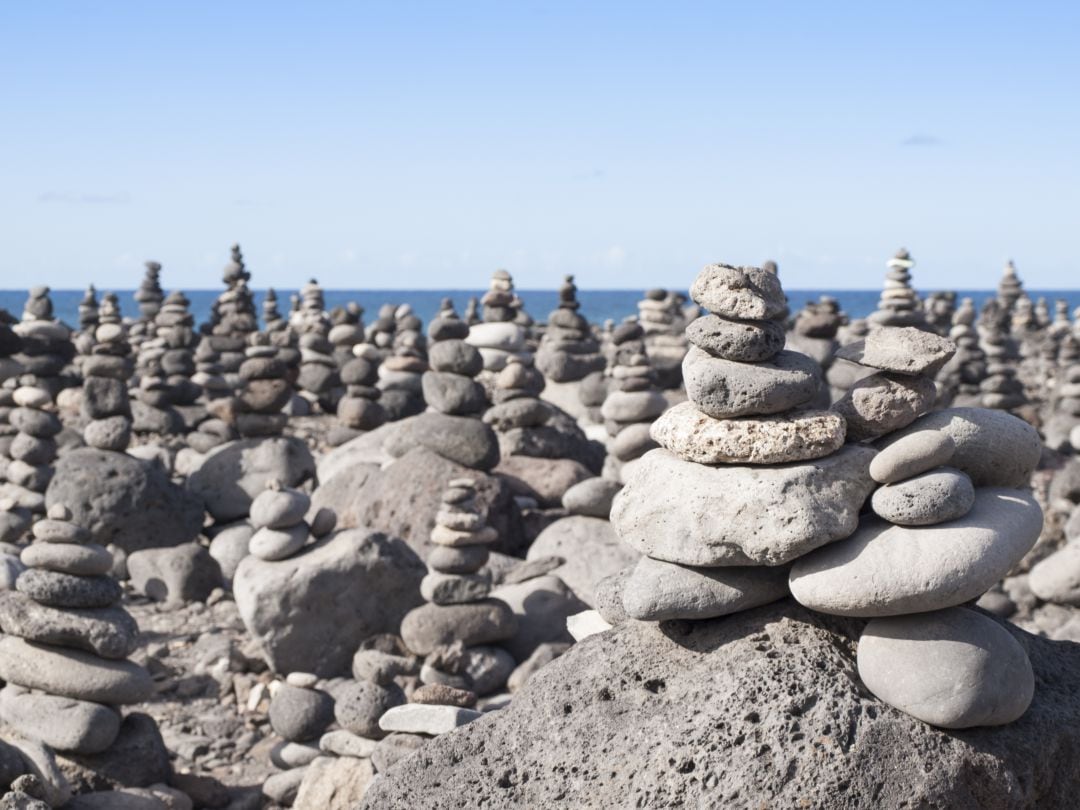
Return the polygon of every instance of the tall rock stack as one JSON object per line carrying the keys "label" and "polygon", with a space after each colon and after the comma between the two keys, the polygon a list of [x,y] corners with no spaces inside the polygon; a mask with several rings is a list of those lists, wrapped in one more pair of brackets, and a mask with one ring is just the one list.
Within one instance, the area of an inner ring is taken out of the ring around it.
{"label": "tall rock stack", "polygon": [[79,322],[80,331],[84,333],[92,333],[98,322],[98,310],[99,306],[95,287],[91,283],[86,290],[78,308]]}
{"label": "tall rock stack", "polygon": [[129,340],[137,351],[143,341],[150,339],[154,336],[154,322],[165,296],[160,283],[161,264],[155,261],[146,261],[144,277],[134,295],[139,309],[139,317],[129,330]]}
{"label": "tall rock stack", "polygon": [[[497,540],[497,532],[487,524],[483,509],[477,501],[476,484],[471,478],[451,479],[444,494],[430,538],[435,547],[427,559],[429,571],[421,583],[421,593],[427,603],[407,613],[401,623],[401,638],[411,652],[424,658],[419,677],[424,684],[451,687],[483,696],[500,690],[515,666],[514,658],[506,650],[494,645],[513,637],[517,630],[517,621],[511,608],[504,602],[489,597],[492,585],[489,573],[480,571],[488,560],[488,547]],[[476,713],[457,715],[453,712],[415,709],[402,713],[403,723],[392,722],[397,716],[379,722],[384,731],[435,734],[475,718]],[[429,723],[433,717],[458,718],[459,722],[435,729],[420,725],[420,718]]]}
{"label": "tall rock stack", "polygon": [[467,302],[463,320],[470,326],[481,322],[479,311],[479,299],[475,297],[470,297]]}
{"label": "tall rock stack", "polygon": [[247,344],[247,336],[256,331],[258,327],[253,295],[247,285],[252,275],[246,268],[239,246],[234,244],[231,249],[231,258],[223,271],[223,281],[228,288],[215,300],[210,320],[200,327],[208,336],[209,348],[217,353],[217,363],[231,389],[235,389],[239,383],[237,372],[245,357],[244,350]]}
{"label": "tall rock stack", "polygon": [[340,368],[354,356],[354,347],[364,342],[365,336],[362,316],[364,310],[357,302],[350,302],[344,307],[336,307],[329,314],[331,327],[327,337],[333,348],[333,355]]}
{"label": "tall rock stack", "polygon": [[57,453],[56,436],[62,428],[49,391],[43,387],[35,385],[20,385],[13,392],[13,407],[8,416],[9,423],[16,431],[7,450],[9,459],[3,472],[8,484],[0,490],[0,495],[14,500],[17,506],[37,513],[44,512],[44,494],[53,473],[52,463]]}
{"label": "tall rock stack", "polygon": [[392,349],[396,324],[395,317],[396,307],[392,304],[387,303],[380,306],[376,318],[368,328],[367,333],[368,342],[376,347],[384,357],[389,355]]}
{"label": "tall rock stack", "polygon": [[118,707],[147,700],[155,690],[148,670],[126,659],[137,647],[138,628],[133,618],[118,604],[122,590],[109,573],[114,561],[106,548],[91,542],[88,530],[73,523],[70,509],[58,503],[49,507],[48,516],[33,526],[34,541],[20,555],[27,568],[18,578],[15,591],[0,592],[0,614],[5,635],[0,638],[0,675],[7,684],[0,693],[0,718],[20,734],[72,755],[95,755],[108,749],[116,739],[122,723]]}
{"label": "tall rock stack", "polygon": [[377,386],[379,365],[381,357],[371,344],[360,343],[353,346],[354,357],[343,365],[340,371],[340,378],[345,387],[344,395],[337,402],[337,416],[341,426],[352,431],[367,431],[375,429],[386,422],[387,414],[379,402],[382,392]]}
{"label": "tall rock stack", "polygon": [[336,405],[336,393],[341,384],[338,372],[338,364],[334,357],[334,347],[328,337],[332,325],[328,314],[325,310],[325,302],[322,290],[315,279],[311,279],[302,289],[299,308],[290,315],[290,326],[299,336],[300,357],[299,374],[297,381],[300,394],[314,406],[318,405],[326,412],[334,412]]}
{"label": "tall rock stack", "polygon": [[1017,345],[1002,322],[1003,309],[999,308],[980,321],[980,346],[987,360],[986,377],[980,381],[981,405],[987,408],[1014,411],[1027,403],[1022,382],[1016,376],[1020,358]]}
{"label": "tall rock stack", "polygon": [[970,406],[979,405],[981,401],[980,383],[985,378],[987,367],[986,358],[980,345],[978,333],[974,325],[976,313],[972,299],[964,297],[953,315],[953,323],[948,335],[957,348],[956,353],[939,371],[937,378],[942,387],[951,394],[951,404],[958,406]]}
{"label": "tall rock stack", "polygon": [[23,374],[33,375],[33,384],[47,389],[54,400],[66,383],[62,375],[67,364],[74,358],[75,350],[68,327],[54,318],[49,287],[38,286],[31,289],[20,322],[12,328],[21,339],[21,349],[12,358],[20,365]]}
{"label": "tall rock stack", "polygon": [[997,300],[1005,313],[1011,314],[1019,299],[1026,296],[1012,260],[1008,260],[1005,265],[997,290]]}
{"label": "tall rock stack", "polygon": [[1066,334],[1057,346],[1056,366],[1052,377],[1053,381],[1049,395],[1047,413],[1043,419],[1042,430],[1045,444],[1056,451],[1068,448],[1080,449],[1080,433],[1074,430],[1080,423],[1080,343],[1070,334]]}
{"label": "tall rock stack", "polygon": [[608,386],[608,393],[600,409],[606,431],[610,439],[610,455],[605,461],[605,476],[617,481],[621,479],[623,466],[639,458],[657,445],[650,435],[650,426],[667,408],[668,402],[657,389],[649,361],[643,350],[632,354],[618,353]]}
{"label": "tall rock stack", "polygon": [[394,330],[391,342],[391,353],[378,368],[378,386],[382,393],[381,400],[384,409],[391,420],[396,420],[421,413],[424,408],[423,375],[427,371],[426,346],[419,317],[414,314],[408,304],[397,307],[394,313]]}
{"label": "tall rock stack", "polygon": [[202,388],[192,380],[196,370],[195,349],[198,341],[193,314],[189,312],[190,301],[183,292],[173,291],[166,296],[162,305],[154,320],[156,338],[161,341],[164,351],[161,360],[162,369],[166,376],[166,383],[171,390],[173,404],[185,407],[193,405],[202,393]]}
{"label": "tall rock stack", "polygon": [[523,326],[516,323],[517,311],[515,307],[516,297],[513,292],[513,284],[508,272],[500,270],[493,274],[489,289],[482,298],[483,315],[482,322],[471,324],[468,342],[479,349],[484,359],[484,370],[497,373],[502,370],[511,356],[527,356],[526,340],[527,334]]}
{"label": "tall rock stack", "polygon": [[268,338],[264,335],[252,335],[245,351],[245,359],[238,371],[241,386],[236,398],[235,426],[238,433],[243,437],[280,436],[287,422],[287,416],[280,411],[291,400],[293,390],[288,378],[288,369],[277,348],[268,344]]}
{"label": "tall rock stack", "polygon": [[[191,391],[185,384],[188,379],[183,372],[187,370],[194,371],[194,363],[190,367],[183,363],[182,355],[170,355],[168,345],[163,337],[158,337],[156,322],[140,322],[133,325],[133,329],[138,327],[142,335],[138,342],[135,364],[137,385],[133,392],[134,398],[131,406],[133,432],[142,435],[149,434],[163,437],[183,434],[185,425],[182,417],[173,407],[181,394],[190,395]],[[177,390],[170,384],[168,367],[177,370],[176,378],[180,381],[181,390]]]}
{"label": "tall rock stack", "polygon": [[271,286],[267,291],[262,303],[263,321],[264,327],[266,331],[275,331],[285,320],[281,315],[278,309],[276,291]]}
{"label": "tall rock stack", "polygon": [[422,386],[424,399],[430,409],[446,414],[461,416],[479,416],[487,406],[487,398],[483,386],[474,379],[483,369],[483,359],[478,349],[466,342],[468,327],[454,316],[437,318],[428,330],[440,337],[432,339],[428,353],[429,370],[422,374]]}
{"label": "tall rock stack", "polygon": [[[824,613],[870,619],[858,642],[857,662],[860,679],[878,699],[928,724],[953,729],[1006,724],[1022,716],[1032,699],[1035,678],[1023,647],[1002,624],[963,605],[980,597],[1012,569],[1034,545],[1042,530],[1042,511],[1026,489],[1042,449],[1035,430],[1011,415],[977,408],[957,408],[932,413],[884,441],[869,470],[879,486],[871,500],[874,515],[864,515],[856,532],[847,539],[820,549],[796,561],[790,575],[790,590],[801,604]],[[894,368],[937,363],[932,353],[896,351]]]}
{"label": "tall rock stack", "polygon": [[645,334],[646,350],[658,382],[663,389],[677,389],[682,381],[680,373],[681,365],[687,350],[686,340],[683,334],[685,325],[678,298],[673,294],[661,289],[651,289],[646,292],[643,300],[638,303],[639,319]]}
{"label": "tall rock stack", "polygon": [[951,329],[953,316],[956,306],[956,293],[952,291],[938,291],[929,293],[924,302],[924,313],[928,326],[934,331],[941,335],[947,335]]}
{"label": "tall rock stack", "polygon": [[847,423],[847,438],[852,441],[868,441],[903,428],[934,407],[937,397],[937,389],[933,377],[954,354],[956,346],[945,338],[913,327],[882,327],[870,331],[865,339],[842,347],[836,356],[877,371],[855,383],[845,396],[833,405],[833,410],[842,415]]}
{"label": "tall rock stack", "polygon": [[84,359],[82,366],[83,377],[82,416],[86,420],[82,436],[89,447],[122,452],[129,446],[133,425],[128,386],[133,370],[130,347],[120,315],[118,301],[115,295],[107,294],[103,299],[90,356]]}
{"label": "tall rock stack", "polygon": [[887,269],[884,288],[880,297],[877,310],[867,318],[872,325],[893,326],[913,326],[926,329],[925,317],[917,294],[911,286],[911,269],[915,264],[908,251],[902,248],[886,263]]}
{"label": "tall rock stack", "polygon": [[827,295],[821,295],[818,301],[808,301],[795,317],[790,332],[787,337],[787,345],[790,349],[801,352],[815,359],[826,370],[838,346],[836,336],[839,330],[847,321],[836,299]]}
{"label": "tall rock stack", "polygon": [[806,355],[784,350],[783,314],[787,305],[778,277],[760,268],[709,265],[696,277],[690,296],[710,313],[692,322],[686,333],[692,345],[682,366],[689,400],[666,411],[652,426],[652,436],[660,444],[634,464],[612,506],[611,523],[621,539],[645,555],[624,581],[621,603],[626,614],[638,620],[705,619],[745,610],[786,596],[790,561],[855,531],[862,503],[873,487],[867,472],[874,450],[858,445],[845,446],[845,420],[834,412],[802,409],[816,396],[820,382],[820,367]]}
{"label": "tall rock stack", "polygon": [[577,290],[572,275],[566,275],[559,291],[559,305],[549,315],[546,329],[540,343],[535,359],[537,368],[552,382],[563,383],[579,381],[589,374],[604,370],[605,362],[587,319],[579,313],[580,304],[576,295]]}

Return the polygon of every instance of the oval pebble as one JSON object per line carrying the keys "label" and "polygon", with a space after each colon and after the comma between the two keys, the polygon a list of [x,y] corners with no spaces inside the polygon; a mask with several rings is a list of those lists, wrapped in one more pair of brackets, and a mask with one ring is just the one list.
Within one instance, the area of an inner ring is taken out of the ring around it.
{"label": "oval pebble", "polygon": [[966,474],[952,468],[942,467],[893,484],[882,486],[873,493],[871,504],[873,511],[879,516],[892,523],[905,526],[925,526],[945,523],[962,517],[970,511],[975,501],[975,491],[970,479]]}
{"label": "oval pebble", "polygon": [[947,464],[952,457],[956,447],[954,440],[946,433],[935,430],[920,430],[911,433],[894,442],[879,452],[870,465],[869,471],[872,478],[879,483],[886,484],[894,483]]}

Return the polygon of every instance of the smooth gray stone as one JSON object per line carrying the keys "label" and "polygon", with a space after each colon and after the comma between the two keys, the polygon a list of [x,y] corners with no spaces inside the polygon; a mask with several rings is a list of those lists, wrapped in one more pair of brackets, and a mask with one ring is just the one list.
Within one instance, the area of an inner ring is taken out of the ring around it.
{"label": "smooth gray stone", "polygon": [[1080,542],[1070,541],[1061,548],[1032,566],[1028,579],[1028,584],[1032,592],[1042,600],[1056,604],[1080,607]]}
{"label": "smooth gray stone", "polygon": [[469,689],[479,696],[489,695],[502,689],[518,663],[510,653],[499,647],[481,645],[468,648],[466,652],[466,672],[469,682]]}
{"label": "smooth gray stone", "polygon": [[960,519],[936,526],[910,527],[892,525],[875,517],[864,517],[857,532],[847,540],[816,550],[794,562],[789,585],[794,596],[803,605],[821,612],[847,616],[876,617],[928,611],[954,606],[977,598],[1002,578],[1033,546],[1041,531],[1043,519],[1041,508],[1028,493],[1012,489],[988,488],[977,490],[973,509]]}
{"label": "smooth gray stone", "polygon": [[23,736],[40,741],[59,751],[87,754],[98,753],[108,748],[115,740],[120,728],[120,715],[115,709],[98,703],[32,692],[10,684],[0,690],[0,715],[5,723]]}
{"label": "smooth gray stone", "polygon": [[274,773],[266,778],[262,786],[262,794],[268,799],[279,805],[288,807],[293,805],[307,768],[297,768]]}
{"label": "smooth gray stone", "polygon": [[935,430],[921,430],[910,433],[881,450],[870,464],[869,473],[874,480],[883,484],[895,483],[929,470],[949,463],[956,449],[955,441],[946,433]]}
{"label": "smooth gray stone", "polygon": [[384,686],[393,682],[395,678],[401,675],[415,675],[419,670],[419,662],[417,658],[394,654],[372,649],[362,649],[357,651],[352,660],[351,671],[354,679],[368,681]]}
{"label": "smooth gray stone", "polygon": [[471,722],[483,715],[479,711],[451,706],[443,706],[419,704],[407,704],[389,709],[379,720],[380,727],[386,732],[392,732],[437,735],[446,733]]}
{"label": "smooth gray stone", "polygon": [[323,734],[319,741],[319,747],[321,751],[338,756],[345,756],[361,758],[370,758],[378,744],[376,740],[360,736],[344,729],[337,729]]}
{"label": "smooth gray stone", "polygon": [[871,375],[856,382],[843,398],[833,404],[833,410],[841,414],[847,422],[847,437],[849,441],[863,441],[876,438],[906,427],[933,406],[937,395],[936,387],[932,379],[924,377],[913,377],[888,372]]}
{"label": "smooth gray stone", "polygon": [[428,351],[428,361],[432,369],[436,371],[474,377],[483,370],[483,360],[479,351],[462,339],[451,339],[434,342],[430,345]]}
{"label": "smooth gray stone", "polygon": [[659,621],[679,619],[693,620],[711,618],[753,608],[782,598],[788,594],[788,568],[784,566],[766,566],[710,568],[692,567],[643,557],[625,581],[622,596],[624,608],[628,617],[644,621]]}
{"label": "smooth gray stone", "polygon": [[575,484],[566,490],[562,497],[562,506],[572,514],[607,519],[610,514],[612,503],[615,496],[622,487],[620,482],[600,477],[593,477]]}
{"label": "smooth gray stone", "polygon": [[907,526],[923,526],[944,523],[961,517],[969,512],[975,501],[975,491],[968,476],[960,471],[947,467],[941,467],[899,482],[882,486],[874,492],[871,501],[873,511],[880,517],[892,523]]}
{"label": "smooth gray stone", "polygon": [[821,366],[805,355],[783,350],[768,361],[756,364],[738,363],[714,357],[695,346],[691,346],[682,363],[683,375],[688,397],[701,412],[719,419],[741,416],[762,415],[783,412],[806,404],[815,398],[821,383]]}
{"label": "smooth gray stone", "polygon": [[650,390],[639,391],[612,391],[605,400],[601,408],[601,414],[604,419],[625,423],[630,423],[642,421],[649,421],[659,416],[668,406],[668,402],[661,392]]}
{"label": "smooth gray stone", "polygon": [[16,582],[16,589],[43,605],[66,608],[98,608],[107,607],[121,599],[122,591],[117,582],[110,576],[77,576],[39,569],[27,569]]}
{"label": "smooth gray stone", "polygon": [[487,599],[467,604],[445,605],[425,604],[410,611],[401,622],[401,636],[410,651],[418,655],[427,655],[436,647],[460,640],[467,646],[503,641],[512,638],[517,630],[517,621],[508,604],[497,599]]}
{"label": "smooth gray stone", "polygon": [[484,410],[487,404],[487,399],[483,386],[468,376],[448,372],[428,371],[423,374],[421,381],[423,396],[429,407],[443,414],[458,415],[476,414]]}
{"label": "smooth gray stone", "polygon": [[420,592],[426,601],[441,605],[460,604],[477,601],[486,598],[491,590],[491,578],[489,573],[459,575],[442,573],[433,571],[426,575],[420,585]]}
{"label": "smooth gray stone", "polygon": [[936,430],[949,434],[957,448],[948,464],[967,473],[976,487],[1005,487],[1026,488],[1042,454],[1042,445],[1037,431],[1025,421],[1006,412],[981,408],[950,408],[928,414],[918,419],[906,429],[884,439],[881,444],[882,451],[914,432],[928,430]]}
{"label": "smooth gray stone", "polygon": [[697,276],[690,287],[691,299],[711,312],[727,318],[746,320],[775,318],[787,312],[787,302],[778,277],[774,274],[757,267],[739,267],[721,264],[707,265]]}
{"label": "smooth gray stone", "polygon": [[285,529],[273,529],[265,527],[257,530],[250,539],[248,547],[250,554],[265,561],[277,561],[286,559],[294,555],[304,547],[309,537],[309,530],[307,524],[301,523]]}
{"label": "smooth gray stone", "polygon": [[320,690],[304,688],[283,684],[273,696],[269,710],[269,718],[271,726],[278,735],[289,741],[304,742],[319,737],[334,720],[334,703],[329,694]]}
{"label": "smooth gray stone", "polygon": [[626,486],[615,498],[610,521],[622,541],[648,556],[688,565],[781,565],[821,546],[849,536],[857,528],[859,511],[875,485],[866,472],[875,451],[866,446],[848,445],[835,454],[814,461],[770,466],[703,465],[687,462],[662,449],[653,450],[638,460],[627,476]]}
{"label": "smooth gray stone", "polygon": [[43,543],[39,542],[26,547],[20,556],[22,563],[30,568],[38,568],[78,576],[94,576],[107,574],[112,570],[113,556],[105,547],[95,544],[82,545],[57,543]]}
{"label": "smooth gray stone", "polygon": [[1022,646],[1001,624],[974,610],[958,607],[928,613],[876,619],[868,623],[859,640],[857,660],[860,679],[878,699],[933,726],[952,729],[1000,725],[1015,721],[1024,714],[1033,699],[1034,679],[1031,664]]}
{"label": "smooth gray stone", "polygon": [[526,560],[537,561],[546,558],[561,558],[564,562],[551,571],[564,581],[582,601],[591,606],[595,597],[595,589],[598,582],[605,577],[637,562],[641,554],[618,537],[611,523],[603,518],[572,515],[553,522],[544,529],[528,549]]}
{"label": "smooth gray stone", "polygon": [[0,637],[0,678],[27,688],[76,699],[118,705],[137,703],[146,700],[154,691],[153,682],[147,670],[131,662],[102,659],[88,653],[32,643],[13,636]]}
{"label": "smooth gray stone", "polygon": [[313,760],[322,755],[321,749],[315,744],[290,741],[286,739],[276,744],[270,751],[270,758],[273,765],[282,768],[300,768],[310,764]]}
{"label": "smooth gray stone", "polygon": [[251,505],[249,521],[255,528],[259,529],[264,527],[276,530],[289,528],[302,522],[310,506],[310,498],[303,492],[293,489],[278,490],[268,489],[254,497]]}
{"label": "smooth gray stone", "polygon": [[865,339],[845,345],[837,351],[836,356],[865,366],[903,374],[933,376],[955,354],[957,347],[951,340],[915,327],[901,327],[881,326],[870,331]]}
{"label": "smooth gray stone", "polygon": [[39,604],[26,595],[13,591],[0,592],[0,627],[5,633],[49,645],[74,648],[93,653],[104,658],[121,659],[131,654],[137,646],[139,632],[136,622],[122,607],[116,606],[93,609],[59,609]]}
{"label": "smooth gray stone", "polygon": [[723,318],[715,314],[708,314],[695,319],[686,327],[686,337],[693,344],[714,356],[733,361],[750,363],[768,360],[784,348],[786,340],[784,322],[777,320],[734,320]]}
{"label": "smooth gray stone", "polygon": [[471,574],[481,569],[488,560],[490,552],[486,545],[454,547],[434,545],[427,557],[427,564],[432,570],[450,574]]}

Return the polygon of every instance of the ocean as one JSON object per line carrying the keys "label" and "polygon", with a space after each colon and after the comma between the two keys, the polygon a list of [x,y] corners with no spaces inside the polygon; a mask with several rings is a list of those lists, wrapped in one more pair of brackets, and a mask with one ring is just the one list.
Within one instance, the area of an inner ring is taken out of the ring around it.
{"label": "ocean", "polygon": [[[409,303],[425,323],[435,315],[443,298],[450,297],[461,314],[470,297],[483,295],[483,290],[324,290],[327,310],[354,300],[364,307],[366,324],[372,321],[381,305]],[[581,311],[591,322],[600,323],[608,319],[618,321],[637,312],[636,304],[642,297],[642,290],[578,290]],[[797,290],[786,290],[793,311],[824,294],[837,299],[844,311],[854,318],[863,317],[875,310],[880,290]],[[78,324],[78,305],[83,295],[82,290],[51,290],[55,316],[72,326]],[[544,320],[557,303],[557,290],[518,290],[527,311],[538,320]],[[208,317],[212,303],[221,289],[185,291],[197,322],[201,323]],[[1070,313],[1080,305],[1080,290],[1028,290],[1033,301],[1045,296],[1053,310],[1053,302],[1059,298],[1068,301]],[[0,307],[19,318],[27,296],[24,290],[0,290]],[[118,290],[121,310],[125,317],[137,317],[138,309],[131,290]],[[993,290],[958,291],[958,297],[972,297],[977,306],[995,294]],[[289,311],[289,297],[296,290],[277,290],[279,311],[284,315]],[[255,290],[255,297],[260,314],[265,290]]]}

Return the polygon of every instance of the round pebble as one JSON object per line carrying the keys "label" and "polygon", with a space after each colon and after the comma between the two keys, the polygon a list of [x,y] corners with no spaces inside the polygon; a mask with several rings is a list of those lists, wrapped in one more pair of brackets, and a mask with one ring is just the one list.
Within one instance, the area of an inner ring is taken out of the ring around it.
{"label": "round pebble", "polygon": [[970,479],[966,474],[952,468],[942,467],[896,483],[884,485],[874,492],[871,501],[872,510],[879,516],[892,523],[905,526],[923,526],[943,523],[963,517],[971,510],[975,500],[975,491]]}

